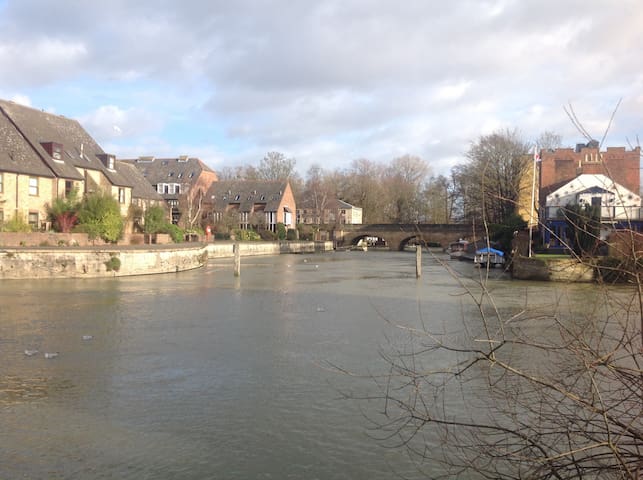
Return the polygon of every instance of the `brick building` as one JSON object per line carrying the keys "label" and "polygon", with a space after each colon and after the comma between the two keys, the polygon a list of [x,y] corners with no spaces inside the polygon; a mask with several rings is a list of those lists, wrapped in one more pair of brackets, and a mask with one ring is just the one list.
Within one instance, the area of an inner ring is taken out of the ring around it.
{"label": "brick building", "polygon": [[582,174],[599,174],[604,175],[638,195],[640,188],[640,146],[627,151],[624,147],[609,147],[603,152],[599,151],[598,142],[592,141],[587,144],[579,144],[574,148],[560,148],[553,150],[545,150],[541,151],[540,176],[540,188],[541,198]]}
{"label": "brick building", "polygon": [[233,217],[239,228],[244,229],[261,228],[275,232],[278,223],[283,223],[286,228],[295,228],[295,222],[296,202],[290,184],[287,180],[281,181],[217,181],[212,183],[206,194],[205,210],[209,219],[214,223],[221,223],[228,215]]}

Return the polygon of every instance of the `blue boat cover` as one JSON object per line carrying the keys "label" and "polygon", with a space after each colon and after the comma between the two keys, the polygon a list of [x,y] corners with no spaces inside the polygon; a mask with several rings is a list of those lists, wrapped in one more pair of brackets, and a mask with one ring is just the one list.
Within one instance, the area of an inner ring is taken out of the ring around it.
{"label": "blue boat cover", "polygon": [[476,254],[484,254],[486,253],[495,254],[501,257],[503,257],[505,253],[497,249],[485,247],[477,251]]}

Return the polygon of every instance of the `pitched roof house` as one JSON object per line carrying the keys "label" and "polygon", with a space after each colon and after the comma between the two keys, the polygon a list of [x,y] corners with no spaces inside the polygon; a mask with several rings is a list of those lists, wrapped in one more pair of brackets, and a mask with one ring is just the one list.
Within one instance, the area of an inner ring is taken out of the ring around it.
{"label": "pitched roof house", "polygon": [[298,223],[311,224],[362,224],[362,208],[350,204],[341,200],[333,198],[327,201],[322,208],[316,208],[313,201],[304,202],[298,206],[297,213]]}
{"label": "pitched roof house", "polygon": [[642,219],[641,198],[638,193],[632,191],[603,174],[581,174],[547,194],[544,200],[544,209],[542,218],[546,227],[543,233],[545,243],[552,247],[564,246],[568,242],[568,226],[563,211],[568,205],[588,205],[599,208],[602,226],[601,231],[601,238],[605,239],[612,230],[625,228],[639,230],[643,227]]}
{"label": "pitched roof house", "polygon": [[275,231],[278,223],[282,223],[288,228],[294,228],[296,207],[295,199],[289,181],[238,181],[234,180],[214,182],[206,193],[207,208],[211,219],[215,223],[221,222],[226,215],[235,215],[238,220],[238,224],[240,229],[259,228]]}
{"label": "pitched roof house", "polygon": [[198,158],[186,156],[180,156],[176,158],[156,158],[152,156],[146,156],[135,159],[122,159],[122,161],[133,166],[139,170],[156,192],[164,198],[170,209],[172,222],[176,224],[180,222],[187,226],[192,226],[201,217],[202,205],[205,198],[205,193],[213,182],[217,181],[217,174]]}
{"label": "pitched roof house", "polygon": [[0,222],[17,216],[27,220],[34,228],[46,227],[47,205],[57,198],[65,197],[71,190],[76,189],[81,195],[100,190],[108,192],[120,202],[122,215],[127,216],[132,197],[132,177],[123,175],[119,170],[114,156],[104,152],[78,121],[0,99]]}

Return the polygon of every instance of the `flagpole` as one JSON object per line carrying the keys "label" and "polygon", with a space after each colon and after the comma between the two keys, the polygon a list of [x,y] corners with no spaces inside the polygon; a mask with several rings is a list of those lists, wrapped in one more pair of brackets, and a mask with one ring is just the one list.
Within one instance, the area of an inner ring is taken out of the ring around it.
{"label": "flagpole", "polygon": [[535,194],[536,172],[536,164],[538,159],[537,146],[534,146],[534,154],[533,165],[532,180],[531,201],[530,206],[529,229],[529,243],[528,256],[532,258],[532,242],[533,218],[534,210]]}

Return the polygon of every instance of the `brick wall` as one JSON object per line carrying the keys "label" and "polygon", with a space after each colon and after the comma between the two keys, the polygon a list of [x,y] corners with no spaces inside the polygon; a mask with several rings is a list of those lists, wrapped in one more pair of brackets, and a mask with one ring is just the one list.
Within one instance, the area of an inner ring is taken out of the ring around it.
{"label": "brick wall", "polygon": [[598,148],[583,147],[577,149],[563,148],[552,151],[542,151],[541,156],[541,179],[540,188],[544,189],[570,181],[581,174],[604,174],[631,191],[638,194],[640,187],[640,146],[632,150],[627,150],[623,147],[610,147],[601,153]]}

